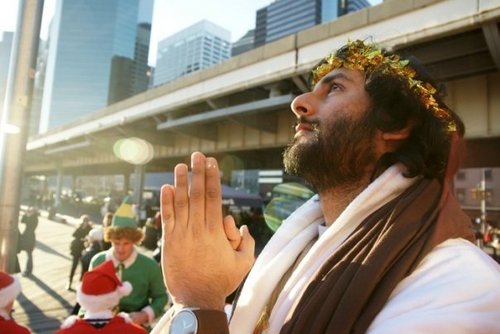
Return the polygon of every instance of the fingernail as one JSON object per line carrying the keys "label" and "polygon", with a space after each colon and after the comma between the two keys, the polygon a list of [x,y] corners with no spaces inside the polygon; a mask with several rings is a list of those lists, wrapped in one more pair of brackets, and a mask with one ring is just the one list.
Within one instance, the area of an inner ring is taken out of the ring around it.
{"label": "fingernail", "polygon": [[201,153],[197,152],[193,152],[191,156],[191,169],[195,164],[199,164],[201,160],[202,156]]}
{"label": "fingernail", "polygon": [[206,168],[208,169],[212,168],[216,168],[217,166],[217,160],[214,158],[210,158],[212,157],[208,158],[207,157],[206,164]]}
{"label": "fingernail", "polygon": [[187,166],[184,164],[179,164],[175,166],[174,172],[179,175],[179,174],[183,174],[187,173]]}

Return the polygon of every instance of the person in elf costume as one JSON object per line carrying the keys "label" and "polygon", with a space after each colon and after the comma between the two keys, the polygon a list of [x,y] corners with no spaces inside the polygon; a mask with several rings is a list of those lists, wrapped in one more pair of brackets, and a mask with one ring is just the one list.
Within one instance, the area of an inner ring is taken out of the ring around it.
{"label": "person in elf costume", "polygon": [[89,268],[93,268],[107,260],[111,260],[122,280],[130,282],[133,288],[132,293],[120,300],[119,311],[128,313],[133,322],[143,326],[148,327],[154,319],[161,315],[168,301],[168,297],[159,265],[155,260],[139,252],[136,246],[143,238],[143,232],[137,225],[131,199],[128,195],[114,214],[111,226],[107,227],[104,232],[104,240],[111,242],[112,248],[94,255]]}

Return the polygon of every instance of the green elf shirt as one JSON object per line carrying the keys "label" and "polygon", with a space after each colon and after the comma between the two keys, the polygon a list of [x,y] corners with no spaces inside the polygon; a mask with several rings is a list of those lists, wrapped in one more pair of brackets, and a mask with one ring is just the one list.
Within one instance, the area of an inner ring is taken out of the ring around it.
{"label": "green elf shirt", "polygon": [[168,300],[166,289],[160,267],[154,260],[140,253],[135,249],[130,257],[121,263],[113,255],[113,246],[109,250],[98,253],[91,260],[90,268],[92,269],[106,260],[112,260],[115,266],[120,272],[122,281],[128,281],[133,287],[131,294],[122,298],[119,303],[119,311],[128,313],[133,312],[144,311],[148,314],[149,324],[157,317],[161,315]]}

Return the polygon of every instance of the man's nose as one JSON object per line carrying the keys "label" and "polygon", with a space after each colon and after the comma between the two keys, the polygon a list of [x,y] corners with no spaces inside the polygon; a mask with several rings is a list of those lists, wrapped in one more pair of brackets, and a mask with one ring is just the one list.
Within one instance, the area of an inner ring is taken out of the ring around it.
{"label": "man's nose", "polygon": [[311,92],[307,92],[309,93],[305,93],[298,96],[292,101],[291,105],[291,109],[296,116],[298,117],[305,116],[309,116],[315,113],[315,111],[313,107],[312,94]]}

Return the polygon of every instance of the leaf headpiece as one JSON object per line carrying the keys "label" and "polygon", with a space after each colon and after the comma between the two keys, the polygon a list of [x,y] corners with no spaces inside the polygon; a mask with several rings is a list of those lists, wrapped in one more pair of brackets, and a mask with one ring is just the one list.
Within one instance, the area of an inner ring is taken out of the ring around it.
{"label": "leaf headpiece", "polygon": [[338,57],[336,52],[332,53],[325,58],[323,62],[312,71],[312,84],[313,86],[324,76],[331,71],[342,67],[350,69],[364,72],[366,77],[370,76],[373,72],[377,71],[383,74],[399,76],[407,83],[410,90],[414,92],[425,107],[433,116],[446,124],[447,131],[452,132],[456,131],[456,124],[452,118],[450,110],[439,105],[434,96],[437,91],[436,88],[429,83],[416,79],[416,71],[409,64],[409,60],[401,59],[397,54],[384,55],[383,51],[373,44],[366,44],[359,39],[354,41],[348,41],[347,45],[342,51],[342,58]]}

